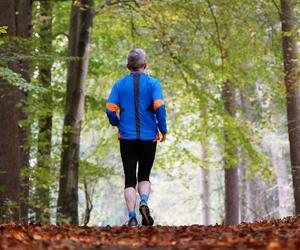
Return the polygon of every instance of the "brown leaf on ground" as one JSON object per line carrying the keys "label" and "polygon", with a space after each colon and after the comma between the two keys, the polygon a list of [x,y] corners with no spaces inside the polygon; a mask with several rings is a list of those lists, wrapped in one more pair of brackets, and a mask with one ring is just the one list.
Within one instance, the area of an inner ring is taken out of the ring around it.
{"label": "brown leaf on ground", "polygon": [[6,224],[0,225],[0,249],[34,250],[38,249],[57,250],[72,250],[78,249],[83,250],[106,249],[112,250],[119,249],[150,249],[154,250],[163,249],[201,249],[205,250],[214,249],[247,249],[278,250],[282,249],[295,250],[300,249],[300,216],[296,217],[288,217],[283,219],[266,221],[251,223],[242,223],[236,226],[223,226],[219,225],[211,226],[194,225],[190,226],[162,226],[131,228],[125,226],[113,227],[84,227],[69,225],[61,226],[47,225],[43,226],[33,225],[26,226],[10,224]]}

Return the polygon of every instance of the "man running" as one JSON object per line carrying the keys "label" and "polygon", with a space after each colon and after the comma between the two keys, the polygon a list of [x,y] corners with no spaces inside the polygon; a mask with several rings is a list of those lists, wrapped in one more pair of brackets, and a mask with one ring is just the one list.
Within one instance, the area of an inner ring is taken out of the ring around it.
{"label": "man running", "polygon": [[[110,124],[118,127],[119,132],[120,148],[121,155],[125,176],[125,184],[124,195],[129,213],[128,226],[133,227],[138,225],[135,212],[136,200],[136,185],[138,181],[137,189],[140,196],[140,205],[139,210],[142,216],[142,225],[148,226],[152,226],[154,221],[150,214],[150,211],[147,202],[149,197],[151,185],[149,177],[155,156],[157,140],[160,140],[159,131],[162,135],[161,142],[165,141],[167,133],[166,118],[166,112],[160,81],[144,73],[147,65],[145,60],[146,54],[143,49],[137,48],[130,51],[127,57],[127,67],[131,73],[120,79],[114,84],[106,105],[106,111]],[[138,173],[136,177],[136,170],[138,162]],[[119,110],[119,116],[116,114]]]}

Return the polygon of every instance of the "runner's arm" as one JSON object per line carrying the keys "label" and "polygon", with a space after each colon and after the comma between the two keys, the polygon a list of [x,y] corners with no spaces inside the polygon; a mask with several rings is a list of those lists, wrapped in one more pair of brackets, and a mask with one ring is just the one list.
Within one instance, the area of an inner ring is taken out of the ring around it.
{"label": "runner's arm", "polygon": [[113,126],[118,126],[119,124],[119,117],[118,119],[117,113],[119,109],[119,96],[117,86],[117,84],[116,83],[113,87],[109,97],[107,101],[106,108],[106,113],[110,123]]}
{"label": "runner's arm", "polygon": [[157,121],[158,123],[158,127],[160,131],[162,134],[166,134],[168,131],[167,132],[166,115],[166,110],[164,102],[164,96],[163,98],[162,88],[159,82],[155,82],[153,85],[152,94],[153,102],[153,106],[156,116]]}

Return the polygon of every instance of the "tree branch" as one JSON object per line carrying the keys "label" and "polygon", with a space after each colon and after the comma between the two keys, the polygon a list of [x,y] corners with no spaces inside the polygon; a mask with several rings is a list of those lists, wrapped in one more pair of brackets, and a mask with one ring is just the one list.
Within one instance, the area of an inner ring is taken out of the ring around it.
{"label": "tree branch", "polygon": [[222,38],[221,40],[219,25],[215,14],[212,6],[210,0],[206,0],[207,3],[215,24],[217,34],[217,38],[220,52],[220,56],[222,61],[222,68],[224,68],[224,61],[225,53],[222,43]]}
{"label": "tree branch", "polygon": [[272,0],[272,2],[276,8],[278,12],[279,15],[281,15],[281,10],[279,6],[276,2],[275,0]]}
{"label": "tree branch", "polygon": [[132,0],[115,0],[117,1],[106,0],[105,2],[95,7],[95,14],[99,13],[102,10],[106,7],[109,7],[117,5],[123,6],[123,5],[133,2]]}

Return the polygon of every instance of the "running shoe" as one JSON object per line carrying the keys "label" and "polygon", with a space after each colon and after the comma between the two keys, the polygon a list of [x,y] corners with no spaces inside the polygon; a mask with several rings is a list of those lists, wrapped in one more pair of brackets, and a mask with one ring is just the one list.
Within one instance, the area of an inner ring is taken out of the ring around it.
{"label": "running shoe", "polygon": [[142,225],[147,226],[152,226],[154,222],[154,221],[150,214],[150,210],[146,202],[141,201],[139,211],[142,216]]}
{"label": "running shoe", "polygon": [[131,217],[128,222],[128,227],[137,227],[138,226],[138,222],[136,218],[137,217]]}

